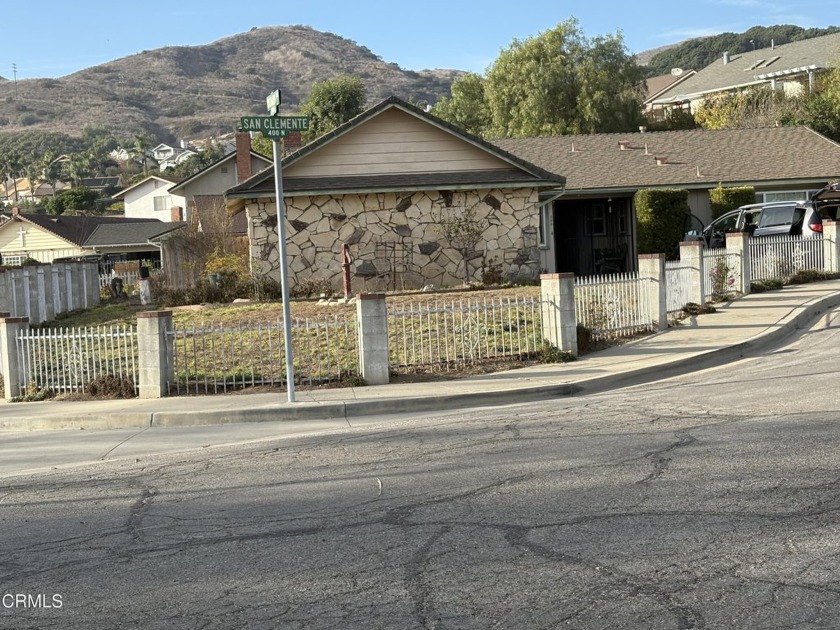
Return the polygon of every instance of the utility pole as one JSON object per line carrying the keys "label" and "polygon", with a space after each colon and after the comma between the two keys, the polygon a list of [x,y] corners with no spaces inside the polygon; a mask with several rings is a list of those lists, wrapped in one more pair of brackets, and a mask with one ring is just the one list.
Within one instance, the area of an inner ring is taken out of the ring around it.
{"label": "utility pole", "polygon": [[13,63],[12,66],[13,70],[14,82],[14,97],[16,101],[18,97],[18,95],[16,78],[17,72],[17,67],[16,63]]}

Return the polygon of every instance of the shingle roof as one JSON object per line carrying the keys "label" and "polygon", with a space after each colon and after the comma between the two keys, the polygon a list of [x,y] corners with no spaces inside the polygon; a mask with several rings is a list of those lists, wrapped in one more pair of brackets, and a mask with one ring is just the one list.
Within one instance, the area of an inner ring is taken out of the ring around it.
{"label": "shingle roof", "polygon": [[[653,102],[670,102],[676,100],[685,100],[689,97],[767,81],[775,74],[787,72],[812,66],[816,69],[829,67],[840,51],[840,32],[829,35],[803,40],[770,48],[731,55],[729,63],[724,64],[722,57],[698,72],[693,76],[660,94]],[[759,61],[758,67],[752,68]]]}
{"label": "shingle roof", "polygon": [[138,224],[153,223],[162,224],[156,219],[127,219],[123,217],[85,216],[73,216],[38,214],[21,214],[15,218],[39,227],[61,238],[82,247],[88,238],[99,226],[110,224],[119,225],[121,229],[127,229],[125,225],[130,225],[132,229],[136,229]]}
{"label": "shingle roof", "polygon": [[[113,198],[119,198],[123,196],[131,190],[142,185],[150,180],[155,179],[172,184],[180,183],[182,179],[159,174],[155,175],[151,175],[138,182],[123,189],[115,194]],[[172,187],[171,186],[167,187],[167,190]]]}
{"label": "shingle roof", "polygon": [[91,247],[145,245],[149,241],[185,226],[185,222],[162,222],[155,220],[139,223],[132,219],[121,224],[110,223],[99,225],[84,242],[84,246]]}
{"label": "shingle roof", "polygon": [[[420,118],[461,138],[465,141],[480,147],[522,170],[518,177],[532,184],[561,186],[564,178],[556,172],[550,172],[515,155],[510,154],[499,147],[434,116],[396,97],[386,99],[330,132],[283,158],[281,163],[283,168],[287,167],[326,144],[384,111],[391,108],[397,108]],[[273,169],[266,169],[240,184],[228,190],[226,194],[232,196],[247,196],[252,193],[267,193],[273,191]],[[364,188],[362,182],[367,178],[363,177],[327,178],[307,178],[308,182],[305,190],[335,190],[334,185],[344,183],[350,191]],[[429,173],[420,176],[421,180],[418,185],[445,185],[444,179],[449,173]],[[459,183],[469,184],[473,175],[479,178],[475,183],[479,183],[488,171],[484,171],[477,173],[465,172],[458,175]],[[393,186],[409,181],[414,175],[398,175]],[[284,177],[284,193],[287,189],[286,181],[292,182]],[[385,181],[389,176],[382,176],[380,181]],[[289,188],[290,193],[296,190]],[[408,186],[413,184],[402,184]]]}
{"label": "shingle roof", "polygon": [[[724,182],[728,184],[832,179],[840,176],[840,145],[805,127],[776,127],[756,129],[706,130],[558,136],[516,139],[502,139],[495,141],[504,149],[551,171],[564,173],[567,180],[566,190],[630,190],[646,187],[676,186],[690,188],[708,188]],[[654,157],[664,158],[666,163],[658,167]],[[621,151],[619,143],[627,140],[629,148]]]}
{"label": "shingle roof", "polygon": [[[236,151],[233,151],[203,168],[187,178],[179,182],[174,186],[169,189],[169,193],[176,193],[187,185],[202,177],[215,168],[228,161],[232,161],[236,159]],[[250,157],[264,161],[266,165],[270,165],[274,162],[264,156],[252,150],[250,150]]]}

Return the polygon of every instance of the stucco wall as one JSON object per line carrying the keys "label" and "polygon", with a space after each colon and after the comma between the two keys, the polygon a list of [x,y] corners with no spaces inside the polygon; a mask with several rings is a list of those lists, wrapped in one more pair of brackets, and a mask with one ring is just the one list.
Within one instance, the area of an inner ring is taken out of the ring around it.
{"label": "stucco wall", "polygon": [[[350,244],[354,291],[376,291],[391,288],[417,288],[430,284],[440,287],[460,285],[464,282],[463,256],[448,242],[438,221],[442,218],[463,216],[465,209],[470,209],[483,230],[470,263],[470,280],[481,280],[485,266],[496,265],[505,277],[537,278],[540,256],[536,244],[538,221],[538,191],[534,189],[495,189],[471,191],[427,191],[411,193],[376,193],[335,197],[323,196],[286,198],[287,254],[292,288],[303,281],[328,279],[336,291],[342,286],[341,243]],[[251,203],[246,207],[253,271],[279,278],[275,203]]]}

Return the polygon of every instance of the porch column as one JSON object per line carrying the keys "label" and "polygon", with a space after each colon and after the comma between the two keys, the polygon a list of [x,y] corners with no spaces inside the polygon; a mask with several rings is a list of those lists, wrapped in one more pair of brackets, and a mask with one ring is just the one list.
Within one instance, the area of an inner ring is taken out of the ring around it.
{"label": "porch column", "polygon": [[688,301],[700,305],[705,304],[705,274],[703,256],[703,243],[699,241],[680,242],[680,260],[686,265],[690,267],[690,279],[688,297]]}

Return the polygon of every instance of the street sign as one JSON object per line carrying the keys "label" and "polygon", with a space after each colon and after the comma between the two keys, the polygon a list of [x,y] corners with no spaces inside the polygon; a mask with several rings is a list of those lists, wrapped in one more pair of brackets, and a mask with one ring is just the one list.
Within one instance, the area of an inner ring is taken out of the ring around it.
{"label": "street sign", "polygon": [[269,114],[276,117],[279,113],[281,102],[281,93],[279,89],[271,93],[266,97],[266,103]]}
{"label": "street sign", "polygon": [[249,116],[240,118],[240,128],[242,131],[257,132],[270,139],[276,139],[286,137],[289,133],[299,131],[307,131],[309,127],[309,118],[305,116]]}

